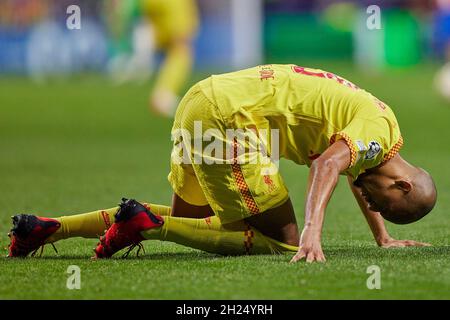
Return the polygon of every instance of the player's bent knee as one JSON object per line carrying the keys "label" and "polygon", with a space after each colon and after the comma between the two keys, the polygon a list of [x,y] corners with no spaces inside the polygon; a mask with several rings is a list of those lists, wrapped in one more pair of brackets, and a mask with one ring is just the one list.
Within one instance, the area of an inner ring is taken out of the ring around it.
{"label": "player's bent knee", "polygon": [[184,201],[181,197],[174,193],[173,197],[172,206],[172,212],[171,216],[177,217],[196,218],[204,218],[214,216],[214,212],[209,205],[203,206],[197,206]]}

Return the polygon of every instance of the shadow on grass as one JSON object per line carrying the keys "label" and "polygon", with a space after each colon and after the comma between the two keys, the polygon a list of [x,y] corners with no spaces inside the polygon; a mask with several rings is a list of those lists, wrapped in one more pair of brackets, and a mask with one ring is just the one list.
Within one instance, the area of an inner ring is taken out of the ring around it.
{"label": "shadow on grass", "polygon": [[51,256],[31,257],[29,256],[24,258],[22,257],[16,257],[12,258],[6,257],[2,260],[9,261],[13,261],[17,262],[22,261],[26,262],[30,261],[49,260],[86,260],[90,259],[90,256],[80,254],[78,255],[57,255]]}
{"label": "shadow on grass", "polygon": [[125,261],[129,260],[133,261],[146,260],[181,260],[185,261],[192,260],[205,260],[213,258],[220,258],[224,256],[217,255],[201,252],[189,252],[167,253],[150,253],[142,254],[138,257],[133,251],[128,257],[123,258],[120,253],[109,259],[104,259],[96,260],[91,258],[93,257],[89,255],[79,254],[74,255],[72,254],[63,254],[57,255],[36,257],[16,258],[4,258],[5,261],[19,261],[60,260],[62,261],[67,260],[92,260],[93,262],[100,261]]}
{"label": "shadow on grass", "polygon": [[194,261],[204,260],[208,260],[212,259],[223,258],[223,256],[209,253],[205,252],[197,251],[199,252],[158,252],[156,253],[148,252],[137,257],[133,251],[128,257],[122,259],[119,254],[115,259],[124,261],[128,260],[132,260],[136,261],[143,260],[168,261],[177,260],[189,261],[196,260]]}
{"label": "shadow on grass", "polygon": [[[450,246],[441,246],[439,247],[432,247],[412,248],[414,247],[398,248],[358,247],[325,247],[324,252],[327,258],[331,260],[350,259],[370,259],[374,258],[399,259],[440,259],[450,257]],[[279,261],[281,263],[286,263],[284,257],[289,257],[295,253],[287,253],[283,255],[263,255],[241,256],[224,256],[200,251],[182,252],[150,252],[142,253],[136,257],[136,251],[132,251],[127,257],[123,257],[121,253],[117,254],[112,258],[98,261],[146,261],[150,260],[155,261],[198,261],[215,259],[224,260],[263,258],[269,259],[273,262]],[[17,261],[60,260],[90,260],[97,261],[90,258],[93,256],[82,254],[61,254],[55,255],[38,257],[16,258],[5,258],[5,260]]]}
{"label": "shadow on grass", "polygon": [[443,246],[435,247],[409,247],[399,248],[359,247],[353,247],[325,248],[324,253],[328,258],[337,259],[361,259],[382,258],[391,258],[414,259],[441,259],[450,256],[450,246]]}

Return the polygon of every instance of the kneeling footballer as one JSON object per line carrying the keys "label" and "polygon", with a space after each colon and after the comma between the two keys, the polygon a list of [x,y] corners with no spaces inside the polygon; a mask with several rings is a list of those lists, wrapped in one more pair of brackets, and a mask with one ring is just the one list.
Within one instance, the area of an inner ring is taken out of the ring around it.
{"label": "kneeling footballer", "polygon": [[[174,193],[172,207],[124,199],[118,207],[83,214],[50,218],[24,214],[14,216],[9,249],[9,257],[23,257],[35,252],[45,244],[72,237],[101,238],[95,250],[95,258],[108,258],[123,248],[140,246],[143,240],[156,240],[169,241],[205,251],[224,255],[294,253],[293,262],[303,259],[309,262],[326,260],[320,244],[325,211],[340,175],[346,175],[351,189],[368,223],[378,245],[384,247],[424,246],[429,244],[408,240],[394,240],[386,230],[383,219],[399,224],[412,223],[424,217],[435,205],[437,194],[432,178],[426,171],[407,162],[399,153],[403,140],[393,111],[384,103],[352,83],[329,72],[292,65],[264,65],[235,72],[212,76],[194,85],[183,98],[176,112],[172,132],[174,142],[169,180]],[[277,168],[272,150],[277,150],[279,156],[310,168],[307,189],[304,226],[300,234],[288,191]],[[239,130],[252,133],[256,137],[263,136],[261,132],[277,132],[262,139],[267,161],[254,161],[262,151],[251,147],[254,141],[238,139],[227,134]],[[199,141],[198,126],[209,140]],[[207,141],[215,141],[213,149]]]}

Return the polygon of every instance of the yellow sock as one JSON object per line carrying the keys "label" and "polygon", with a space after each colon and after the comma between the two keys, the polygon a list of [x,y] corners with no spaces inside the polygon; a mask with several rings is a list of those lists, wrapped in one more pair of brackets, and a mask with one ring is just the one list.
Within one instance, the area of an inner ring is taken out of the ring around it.
{"label": "yellow sock", "polygon": [[265,236],[253,228],[243,221],[240,221],[232,224],[222,225],[218,217],[211,217],[204,219],[196,219],[166,216],[162,227],[148,230],[141,232],[142,236],[147,239],[154,239],[173,242],[212,253],[224,255],[265,254],[277,254],[289,251],[296,252],[298,247],[285,244]]}
{"label": "yellow sock", "polygon": [[[115,207],[109,209],[99,210],[87,213],[60,217],[55,219],[59,221],[61,224],[60,228],[46,240],[47,243],[51,243],[59,240],[73,237],[96,238],[104,234],[105,231],[114,223],[115,219],[114,215],[118,212],[119,207]],[[171,211],[171,208],[166,206],[147,203],[143,203],[143,205],[150,209],[154,214],[161,215],[170,215]]]}
{"label": "yellow sock", "polygon": [[143,202],[142,204],[149,210],[156,215],[165,216],[170,216],[171,214],[171,207],[163,205],[154,204],[148,203]]}

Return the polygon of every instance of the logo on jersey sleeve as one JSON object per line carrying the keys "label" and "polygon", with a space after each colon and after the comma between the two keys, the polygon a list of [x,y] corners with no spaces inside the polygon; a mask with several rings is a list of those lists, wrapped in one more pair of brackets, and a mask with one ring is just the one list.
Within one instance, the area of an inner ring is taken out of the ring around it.
{"label": "logo on jersey sleeve", "polygon": [[370,141],[368,145],[368,150],[364,158],[366,160],[371,160],[381,151],[381,147],[379,143],[376,141]]}
{"label": "logo on jersey sleeve", "polygon": [[363,141],[359,140],[357,140],[356,142],[357,148],[358,146],[359,153],[365,153],[363,152],[367,151],[367,147],[365,145]]}
{"label": "logo on jersey sleeve", "polygon": [[367,147],[362,140],[356,140],[355,143],[357,147],[358,151],[357,153],[357,157],[356,161],[358,162],[364,155],[364,153],[368,150]]}

